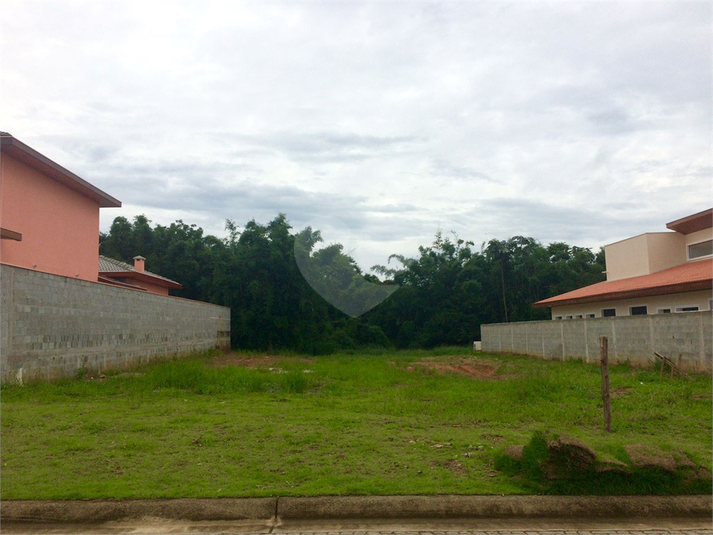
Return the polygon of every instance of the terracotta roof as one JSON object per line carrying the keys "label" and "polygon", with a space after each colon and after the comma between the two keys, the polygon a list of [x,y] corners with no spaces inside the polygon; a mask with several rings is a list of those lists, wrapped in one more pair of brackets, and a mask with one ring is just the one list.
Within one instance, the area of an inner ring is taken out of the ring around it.
{"label": "terracotta roof", "polygon": [[74,190],[98,203],[100,207],[121,207],[121,202],[38,152],[6,132],[0,132],[0,151],[11,156],[59,182],[69,188]]}
{"label": "terracotta roof", "polygon": [[713,259],[694,261],[651,274],[612,281],[605,281],[533,303],[533,307],[545,307],[639,297],[709,289],[713,289]]}
{"label": "terracotta roof", "polygon": [[101,255],[99,255],[99,275],[110,278],[119,277],[131,278],[173,289],[179,289],[183,288],[181,284],[175,281],[148,271],[138,271],[131,265],[127,263]]}

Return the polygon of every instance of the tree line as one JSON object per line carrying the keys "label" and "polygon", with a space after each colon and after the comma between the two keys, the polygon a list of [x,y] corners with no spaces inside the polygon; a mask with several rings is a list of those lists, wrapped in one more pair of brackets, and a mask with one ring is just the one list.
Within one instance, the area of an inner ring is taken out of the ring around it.
{"label": "tree line", "polygon": [[171,292],[177,296],[231,307],[231,342],[234,348],[258,350],[286,349],[313,354],[325,354],[340,350],[371,346],[405,348],[429,348],[441,345],[465,345],[480,337],[480,324],[548,319],[548,310],[530,307],[536,301],[604,280],[604,250],[594,253],[590,249],[559,242],[544,245],[529,237],[517,236],[504,240],[491,239],[477,250],[472,242],[438,232],[430,245],[419,247],[415,258],[392,254],[388,265],[371,268],[378,276],[364,272],[339,244],[323,245],[320,231],[307,228],[295,233],[283,213],[265,224],[252,220],[241,229],[232,221],[226,221],[227,237],[222,239],[204,233],[200,227],[179,220],[167,226],[152,224],[143,214],[131,220],[117,216],[108,232],[100,235],[100,254],[130,263],[135,255],[145,256],[148,270],[182,283],[184,289]]}

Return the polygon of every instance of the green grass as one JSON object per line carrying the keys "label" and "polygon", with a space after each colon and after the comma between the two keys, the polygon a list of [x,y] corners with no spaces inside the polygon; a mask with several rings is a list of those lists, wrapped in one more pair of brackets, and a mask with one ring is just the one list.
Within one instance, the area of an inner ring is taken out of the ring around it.
{"label": "green grass", "polygon": [[[4,385],[1,392],[1,498],[8,499],[259,496],[337,494],[506,494],[532,492],[532,488],[494,468],[494,459],[506,445],[527,443],[536,432],[544,430],[580,439],[605,459],[620,459],[625,444],[652,444],[664,450],[683,453],[696,463],[712,468],[711,377],[698,375],[691,380],[658,376],[656,371],[617,366],[610,369],[612,390],[624,391],[612,400],[613,433],[603,432],[599,367],[578,362],[548,362],[516,356],[475,355],[460,347],[433,351],[337,355],[304,360],[287,355],[270,370],[212,366],[210,354],[143,368],[132,375],[113,374],[100,381],[83,377],[51,384]],[[483,380],[455,374],[442,374],[413,364],[427,357],[446,364],[458,355],[498,368],[495,376]]]}

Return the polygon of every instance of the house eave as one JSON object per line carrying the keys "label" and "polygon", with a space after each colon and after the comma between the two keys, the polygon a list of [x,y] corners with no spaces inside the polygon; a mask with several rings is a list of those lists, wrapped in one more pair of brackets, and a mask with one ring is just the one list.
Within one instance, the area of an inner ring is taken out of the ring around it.
{"label": "house eave", "polygon": [[122,203],[118,200],[48,158],[12,136],[2,135],[0,139],[0,152],[16,159],[46,175],[67,187],[89,198],[98,203],[100,207],[121,207]]}
{"label": "house eave", "polygon": [[181,284],[170,280],[153,276],[149,274],[136,271],[108,271],[104,272],[99,272],[100,276],[108,278],[122,278],[131,279],[170,289],[178,290],[184,288]]}
{"label": "house eave", "polygon": [[667,228],[684,234],[689,234],[701,230],[713,227],[713,208],[711,208],[665,224]]}
{"label": "house eave", "polygon": [[702,280],[693,282],[630,290],[626,290],[617,292],[607,292],[596,295],[552,301],[546,300],[534,303],[532,306],[536,308],[559,307],[560,306],[626,299],[662,295],[666,295],[704,290],[713,290],[713,280]]}

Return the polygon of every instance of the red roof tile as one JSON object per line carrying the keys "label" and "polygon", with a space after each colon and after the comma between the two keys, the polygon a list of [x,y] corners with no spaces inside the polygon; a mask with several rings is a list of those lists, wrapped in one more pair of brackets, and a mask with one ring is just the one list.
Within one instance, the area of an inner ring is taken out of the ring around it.
{"label": "red roof tile", "polygon": [[605,281],[546,299],[533,304],[534,307],[543,307],[592,302],[614,299],[620,299],[709,289],[713,289],[713,259],[705,259],[688,263],[651,274],[612,281]]}
{"label": "red roof tile", "polygon": [[99,254],[99,275],[109,278],[116,277],[129,277],[134,279],[143,281],[172,289],[182,289],[183,287],[180,283],[148,271],[139,271],[129,264]]}

